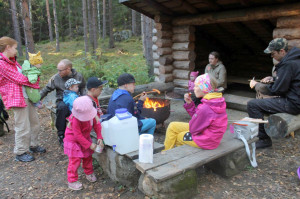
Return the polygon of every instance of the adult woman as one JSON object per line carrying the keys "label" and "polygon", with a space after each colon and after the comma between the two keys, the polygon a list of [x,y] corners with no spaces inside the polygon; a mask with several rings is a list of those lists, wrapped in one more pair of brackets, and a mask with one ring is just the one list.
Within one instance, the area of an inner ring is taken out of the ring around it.
{"label": "adult woman", "polygon": [[209,63],[206,67],[205,69],[205,73],[208,73],[212,75],[217,81],[217,87],[219,91],[224,91],[227,87],[227,76],[226,69],[221,60],[220,61],[220,56],[218,52],[214,51],[209,54]]}
{"label": "adult woman", "polygon": [[30,83],[27,77],[22,74],[22,68],[16,60],[17,47],[18,43],[14,39],[7,37],[1,37],[0,40],[0,93],[2,97],[4,104],[7,109],[12,109],[14,113],[15,125],[15,145],[14,152],[16,155],[16,160],[19,161],[26,162],[33,161],[34,157],[26,152],[29,152],[27,151],[43,153],[47,151],[44,148],[39,146],[37,140],[40,129],[39,119],[37,113],[33,104],[29,101],[24,88],[25,85],[34,88],[39,89],[39,81],[34,84]]}

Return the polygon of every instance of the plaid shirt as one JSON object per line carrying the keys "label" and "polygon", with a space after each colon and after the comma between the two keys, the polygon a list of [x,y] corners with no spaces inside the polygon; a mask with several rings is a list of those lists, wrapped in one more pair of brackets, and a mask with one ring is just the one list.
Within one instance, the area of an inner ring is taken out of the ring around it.
{"label": "plaid shirt", "polygon": [[27,106],[23,95],[22,86],[24,85],[37,89],[39,89],[39,78],[38,80],[34,85],[29,82],[27,77],[20,73],[18,71],[17,67],[22,68],[14,58],[9,59],[6,57],[1,53],[0,54],[0,93],[6,109],[9,109],[13,107],[25,107]]}

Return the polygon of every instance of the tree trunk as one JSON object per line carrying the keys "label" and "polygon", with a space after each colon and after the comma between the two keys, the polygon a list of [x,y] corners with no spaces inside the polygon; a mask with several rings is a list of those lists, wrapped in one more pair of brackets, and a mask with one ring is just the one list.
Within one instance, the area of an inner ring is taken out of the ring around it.
{"label": "tree trunk", "polygon": [[23,12],[22,1],[19,1],[20,5],[20,10],[22,18],[23,29],[24,33],[25,47],[25,51],[26,51],[25,55],[27,60],[29,59],[28,54],[28,43],[26,34],[25,25],[25,21],[23,17]]}
{"label": "tree trunk", "polygon": [[112,0],[109,0],[109,33],[110,37],[109,42],[109,48],[114,48],[114,44],[113,29],[113,21],[112,6]]}
{"label": "tree trunk", "polygon": [[53,6],[54,22],[55,31],[56,39],[56,52],[59,52],[60,50],[59,41],[59,37],[58,22],[56,8],[55,0],[53,0]]}
{"label": "tree trunk", "polygon": [[96,0],[92,0],[92,23],[93,39],[93,54],[97,53],[96,52],[96,50],[98,46],[97,40],[98,42],[97,29],[97,7],[96,7],[97,5]]}
{"label": "tree trunk", "polygon": [[69,29],[69,36],[71,39],[72,35],[72,31],[71,16],[71,11],[70,4],[69,0],[68,0],[67,4],[68,2],[68,15]]}
{"label": "tree trunk", "polygon": [[132,32],[133,36],[137,36],[137,31],[136,33],[137,29],[136,30],[137,27],[136,12],[135,10],[132,10],[131,15],[132,13]]}
{"label": "tree trunk", "polygon": [[18,43],[18,52],[19,56],[23,56],[22,47],[22,43],[20,31],[19,22],[17,16],[17,10],[15,0],[10,0],[10,2],[12,13],[13,28],[14,30],[14,36]]}
{"label": "tree trunk", "polygon": [[100,8],[100,4],[99,0],[97,0],[97,9],[98,23],[98,33],[100,39],[101,37],[101,21]]}
{"label": "tree trunk", "polygon": [[147,64],[149,68],[149,72],[148,70],[149,76],[153,76],[154,72],[153,61],[153,52],[152,48],[153,44],[152,38],[153,20],[144,15],[142,15],[142,35],[144,51],[144,56],[146,59]]}
{"label": "tree trunk", "polygon": [[49,33],[49,37],[51,42],[53,41],[53,37],[52,28],[51,18],[49,4],[49,0],[46,0],[46,4],[47,16],[48,25]]}
{"label": "tree trunk", "polygon": [[103,0],[103,39],[107,38],[106,37],[106,0]]}
{"label": "tree trunk", "polygon": [[141,20],[142,18],[140,13],[137,13],[137,26],[136,30],[137,36],[141,36],[142,32],[142,26],[141,28],[142,23]]}
{"label": "tree trunk", "polygon": [[92,15],[92,10],[91,1],[93,0],[87,0],[88,16],[89,33],[89,38],[92,48],[93,46],[93,30]]}
{"label": "tree trunk", "polygon": [[28,52],[32,53],[36,52],[35,51],[33,36],[32,31],[31,24],[29,16],[29,10],[28,5],[26,0],[22,0],[22,11],[24,23],[24,27],[26,34],[26,36],[28,44]]}
{"label": "tree trunk", "polygon": [[88,42],[87,33],[88,35],[87,30],[87,23],[86,8],[86,0],[82,0],[82,12],[83,18],[84,38],[85,54],[85,56],[87,56],[88,50]]}
{"label": "tree trunk", "polygon": [[31,0],[28,0],[28,7],[30,20],[32,27],[33,30],[32,16],[32,7]]}

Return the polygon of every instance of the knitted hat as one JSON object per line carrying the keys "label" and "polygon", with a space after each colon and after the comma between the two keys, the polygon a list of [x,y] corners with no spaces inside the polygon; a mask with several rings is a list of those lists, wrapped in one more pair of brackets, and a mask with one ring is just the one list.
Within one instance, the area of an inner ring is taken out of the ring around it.
{"label": "knitted hat", "polygon": [[195,80],[194,84],[197,86],[199,86],[202,91],[202,92],[206,93],[213,92],[214,90],[211,85],[210,81],[210,77],[209,77],[208,73],[205,73],[205,74],[198,76]]}
{"label": "knitted hat", "polygon": [[120,86],[131,83],[135,83],[135,79],[133,75],[126,73],[124,73],[120,75],[117,80],[118,86]]}
{"label": "knitted hat", "polygon": [[40,51],[36,54],[32,54],[28,52],[29,57],[29,61],[31,65],[35,65],[34,66],[38,64],[42,64],[43,62],[43,58],[41,57],[41,53]]}
{"label": "knitted hat", "polygon": [[90,77],[87,82],[87,89],[96,88],[97,88],[102,85],[106,84],[108,82],[107,80],[101,81],[99,78],[95,77]]}
{"label": "knitted hat", "polygon": [[79,120],[84,122],[85,121],[89,121],[93,119],[97,114],[97,110],[94,107],[91,98],[87,96],[83,96],[76,98],[74,101],[72,111],[73,116]]}
{"label": "knitted hat", "polygon": [[75,80],[77,79],[71,78],[69,79],[65,82],[65,88],[68,89],[73,85],[79,84],[82,82]]}
{"label": "knitted hat", "polygon": [[191,71],[190,76],[197,77],[199,73],[199,71],[194,71],[196,72],[192,72]]}

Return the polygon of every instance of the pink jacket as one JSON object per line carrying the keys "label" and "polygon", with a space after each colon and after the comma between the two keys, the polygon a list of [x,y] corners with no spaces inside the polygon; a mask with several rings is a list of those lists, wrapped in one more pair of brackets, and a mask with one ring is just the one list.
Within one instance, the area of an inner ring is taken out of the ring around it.
{"label": "pink jacket", "polygon": [[97,136],[97,139],[103,139],[101,132],[101,125],[99,121],[97,122],[95,118],[91,121],[88,121],[84,122],[80,121],[71,114],[69,118],[68,119],[70,123],[66,129],[65,133],[64,144],[64,153],[68,155],[70,157],[76,157],[85,158],[93,154],[94,151],[89,148],[91,146],[92,142],[90,135],[92,128],[94,129]]}
{"label": "pink jacket", "polygon": [[13,107],[25,107],[27,106],[23,95],[22,86],[24,85],[37,89],[39,89],[39,78],[38,81],[34,84],[30,83],[27,77],[20,73],[18,71],[17,67],[22,68],[15,59],[9,59],[6,57],[1,53],[0,54],[0,93],[2,97],[4,104],[7,109],[9,109]]}
{"label": "pink jacket", "polygon": [[220,143],[224,133],[226,132],[228,119],[227,120],[226,105],[225,100],[222,96],[221,98],[214,98],[209,100],[205,99],[202,99],[202,104],[199,104],[197,109],[192,101],[190,104],[184,104],[184,107],[192,118],[189,123],[189,129],[192,136],[193,140],[200,148],[207,149],[214,149],[218,147]]}
{"label": "pink jacket", "polygon": [[193,90],[195,85],[194,86],[194,81],[189,80],[188,85],[188,90],[191,91]]}

